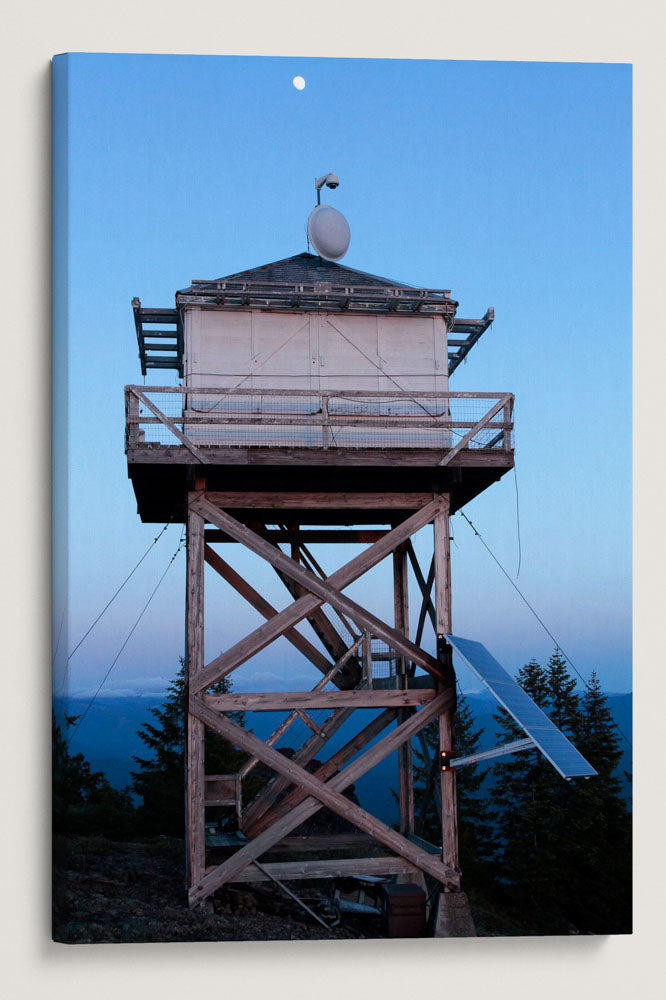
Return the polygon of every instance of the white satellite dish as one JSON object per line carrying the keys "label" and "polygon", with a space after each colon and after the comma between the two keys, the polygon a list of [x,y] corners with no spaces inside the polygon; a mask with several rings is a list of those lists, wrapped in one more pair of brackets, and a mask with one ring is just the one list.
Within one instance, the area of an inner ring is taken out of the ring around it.
{"label": "white satellite dish", "polygon": [[350,227],[344,216],[330,205],[320,204],[313,209],[308,218],[307,225],[307,231],[309,239],[316,252],[323,258],[330,261],[338,261],[344,256],[348,249],[351,237]]}

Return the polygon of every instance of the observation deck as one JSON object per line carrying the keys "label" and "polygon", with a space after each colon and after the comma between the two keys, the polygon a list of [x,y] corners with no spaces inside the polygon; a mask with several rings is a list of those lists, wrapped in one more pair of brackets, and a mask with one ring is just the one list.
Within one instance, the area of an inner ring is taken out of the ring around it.
{"label": "observation deck", "polygon": [[[127,385],[125,389],[125,449],[140,516],[144,522],[182,522],[186,515],[188,490],[193,490],[196,478],[205,475],[207,491],[219,492],[221,501],[240,521],[285,524],[397,524],[427,502],[433,493],[450,493],[452,514],[513,467],[513,397],[511,393],[232,388],[198,386],[194,388]],[[315,509],[308,509],[307,494],[316,495]],[[376,494],[385,494],[385,504],[378,508]],[[292,500],[285,505],[283,497],[291,492]],[[293,498],[303,493],[303,505]]]}

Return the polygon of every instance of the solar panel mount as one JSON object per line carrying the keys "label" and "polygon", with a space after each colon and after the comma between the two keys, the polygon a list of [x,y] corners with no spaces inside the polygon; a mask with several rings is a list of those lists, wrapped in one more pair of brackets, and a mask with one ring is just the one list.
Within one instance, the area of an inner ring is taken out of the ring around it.
{"label": "solar panel mount", "polygon": [[598,773],[567,738],[481,643],[447,633],[446,639],[500,704],[533,741],[535,745],[562,777],[568,780],[575,777],[593,777]]}

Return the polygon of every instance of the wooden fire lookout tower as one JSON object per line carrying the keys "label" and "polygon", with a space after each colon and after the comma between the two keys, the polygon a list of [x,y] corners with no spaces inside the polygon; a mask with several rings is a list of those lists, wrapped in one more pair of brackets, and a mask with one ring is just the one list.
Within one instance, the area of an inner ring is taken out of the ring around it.
{"label": "wooden fire lookout tower", "polygon": [[[460,893],[453,735],[455,679],[447,636],[452,632],[448,517],[513,467],[513,396],[507,392],[451,392],[449,378],[494,318],[490,308],[481,319],[462,319],[448,290],[413,287],[350,268],[307,252],[217,280],[196,281],[176,295],[176,308],[147,308],[133,301],[142,370],[177,369],[182,386],[126,386],[126,452],[140,517],[145,521],[187,523],[187,825],[189,902],[194,906],[227,882],[321,878],[345,874],[398,875],[409,882],[424,872],[439,882],[444,895]],[[322,675],[311,691],[218,693],[213,687],[281,635]],[[204,661],[204,564],[219,575],[267,621],[209,662]],[[438,719],[440,738],[436,800],[441,811],[442,842],[434,847],[416,836],[412,779],[412,739]],[[398,833],[342,793],[378,762],[398,751],[400,828]],[[219,547],[238,543],[272,566],[293,600],[278,611],[222,558]],[[393,614],[388,622],[344,594],[346,587],[389,556],[392,564]],[[208,864],[206,810],[222,804],[234,808],[241,837],[225,861]],[[206,726],[248,754],[247,763],[234,775],[207,774],[203,751]],[[323,807],[338,813],[360,833],[306,839],[293,832]],[[228,718],[235,710],[289,713],[271,737],[259,739]],[[362,551],[340,568],[323,570],[312,551],[319,543],[357,542]],[[377,709],[376,716],[331,756],[325,745],[358,708]],[[260,760],[275,776],[251,802],[243,799],[243,780]],[[431,524],[433,553],[431,567],[419,566],[411,538]],[[409,636],[408,568],[411,564],[420,608],[416,633]],[[423,629],[429,619],[438,637],[434,656],[422,647]],[[306,620],[314,633],[312,642],[294,626]],[[304,855],[297,861],[275,861],[286,850]],[[305,736],[299,744],[290,735],[299,725]],[[325,759],[313,773],[314,756]]]}

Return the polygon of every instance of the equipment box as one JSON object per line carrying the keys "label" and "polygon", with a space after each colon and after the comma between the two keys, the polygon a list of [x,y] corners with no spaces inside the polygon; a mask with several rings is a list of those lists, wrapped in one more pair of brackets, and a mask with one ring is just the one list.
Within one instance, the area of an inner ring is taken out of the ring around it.
{"label": "equipment box", "polygon": [[424,937],[426,933],[426,894],[420,887],[414,884],[394,884],[385,887],[387,929],[389,938],[401,938]]}

